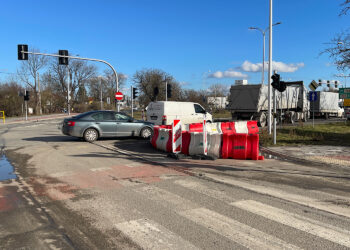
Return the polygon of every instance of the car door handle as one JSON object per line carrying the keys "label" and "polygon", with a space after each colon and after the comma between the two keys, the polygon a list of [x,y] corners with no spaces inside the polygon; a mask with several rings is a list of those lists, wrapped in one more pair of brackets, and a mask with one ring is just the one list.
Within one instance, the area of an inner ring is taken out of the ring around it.
{"label": "car door handle", "polygon": [[95,124],[100,124],[100,122],[96,122]]}

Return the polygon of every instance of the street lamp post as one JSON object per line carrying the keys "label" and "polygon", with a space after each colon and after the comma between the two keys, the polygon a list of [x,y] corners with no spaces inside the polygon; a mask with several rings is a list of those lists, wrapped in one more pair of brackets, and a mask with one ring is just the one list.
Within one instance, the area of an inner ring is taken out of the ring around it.
{"label": "street lamp post", "polygon": [[263,48],[262,77],[262,84],[264,84],[264,80],[265,62],[265,35],[268,30],[270,31],[269,38],[270,38],[269,45],[269,65],[268,86],[268,130],[270,135],[271,133],[271,76],[272,70],[271,66],[272,62],[272,26],[278,25],[282,22],[278,22],[274,24],[272,24],[272,0],[270,0],[270,26],[263,30],[261,28],[255,27],[249,27],[249,29],[253,30],[257,30],[261,32],[263,36]]}
{"label": "street lamp post", "polygon": [[[257,30],[261,32],[263,36],[263,48],[262,65],[262,84],[264,84],[264,80],[265,64],[265,37],[266,33],[269,29],[269,27],[268,27],[264,30],[258,27],[249,27],[250,30]],[[278,25],[282,23],[280,22],[278,22],[272,25],[273,26]]]}

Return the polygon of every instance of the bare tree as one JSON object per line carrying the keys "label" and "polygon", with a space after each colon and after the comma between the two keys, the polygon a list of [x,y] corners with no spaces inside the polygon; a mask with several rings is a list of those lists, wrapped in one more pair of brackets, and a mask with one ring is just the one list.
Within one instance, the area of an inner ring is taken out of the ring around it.
{"label": "bare tree", "polygon": [[340,5],[344,7],[343,8],[341,11],[340,15],[346,15],[350,8],[350,0],[346,0]]}
{"label": "bare tree", "polygon": [[[20,69],[16,71],[19,78],[19,79],[32,89],[34,93],[35,107],[35,113],[38,114],[42,114],[41,97],[40,91],[39,72],[42,69],[47,65],[48,59],[48,58],[44,56],[28,54],[28,60],[22,61],[21,64]],[[32,52],[41,52],[37,49],[33,49]]]}
{"label": "bare tree", "polygon": [[92,78],[96,76],[97,70],[96,66],[87,64],[87,62],[79,60],[70,60],[69,65],[59,65],[57,59],[53,59],[50,64],[49,73],[52,83],[56,84],[56,85],[60,91],[62,96],[66,97],[68,92],[67,83],[69,79],[70,100],[73,108],[77,102],[77,97],[78,93],[84,89],[87,82]]}
{"label": "bare tree", "polygon": [[[334,61],[335,64],[339,70],[344,71],[349,69],[350,67],[350,36],[349,29],[347,29],[347,30],[337,34],[330,42],[331,46],[321,52],[321,54],[325,53],[329,55]],[[346,15],[350,8],[350,0],[346,0],[341,4],[342,8],[342,9],[339,15]]]}
{"label": "bare tree", "polygon": [[[181,99],[181,87],[179,83],[169,74],[159,69],[144,69],[146,70],[137,71],[133,77],[133,81],[140,90],[139,103],[143,106],[147,106],[150,101],[157,101],[155,100],[164,101],[165,99],[165,81],[172,86],[172,97],[167,100],[177,101]],[[156,97],[154,94],[154,90],[157,86],[158,90],[158,94]]]}

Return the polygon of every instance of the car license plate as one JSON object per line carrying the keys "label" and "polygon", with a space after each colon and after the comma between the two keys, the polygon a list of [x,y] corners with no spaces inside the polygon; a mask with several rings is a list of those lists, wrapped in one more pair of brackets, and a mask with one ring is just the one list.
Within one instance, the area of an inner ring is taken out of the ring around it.
{"label": "car license plate", "polygon": [[158,117],[156,116],[151,116],[151,120],[157,120]]}

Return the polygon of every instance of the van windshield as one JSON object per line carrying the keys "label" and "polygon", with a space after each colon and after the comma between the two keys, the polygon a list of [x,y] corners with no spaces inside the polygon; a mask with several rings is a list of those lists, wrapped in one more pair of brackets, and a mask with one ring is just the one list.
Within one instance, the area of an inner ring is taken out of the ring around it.
{"label": "van windshield", "polygon": [[195,112],[198,113],[205,113],[205,111],[200,105],[196,104],[194,104]]}

